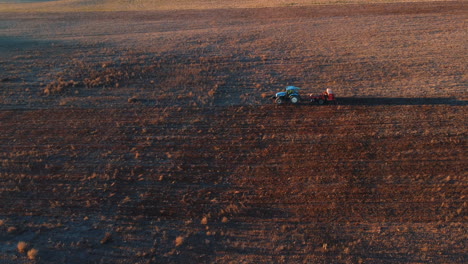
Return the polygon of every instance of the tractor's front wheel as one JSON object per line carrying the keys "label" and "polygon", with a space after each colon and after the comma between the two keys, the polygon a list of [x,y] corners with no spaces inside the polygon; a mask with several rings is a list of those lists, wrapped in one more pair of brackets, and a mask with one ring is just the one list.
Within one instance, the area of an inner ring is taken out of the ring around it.
{"label": "tractor's front wheel", "polygon": [[326,102],[322,99],[319,99],[318,102],[319,105],[322,105]]}
{"label": "tractor's front wheel", "polygon": [[295,104],[299,102],[299,98],[295,96],[292,96],[290,99],[291,103]]}
{"label": "tractor's front wheel", "polygon": [[282,98],[278,97],[277,99],[276,97],[275,103],[279,105],[282,104],[284,103],[282,102],[284,102]]}

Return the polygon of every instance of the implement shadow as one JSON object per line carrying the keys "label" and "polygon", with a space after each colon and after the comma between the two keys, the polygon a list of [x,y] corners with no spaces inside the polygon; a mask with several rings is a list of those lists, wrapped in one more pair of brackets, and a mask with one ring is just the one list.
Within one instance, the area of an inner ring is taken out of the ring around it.
{"label": "implement shadow", "polygon": [[383,98],[371,97],[367,98],[345,97],[337,97],[338,104],[343,105],[366,105],[370,106],[381,105],[454,105],[452,106],[459,105],[467,105],[468,100],[458,100],[454,98],[393,98]]}

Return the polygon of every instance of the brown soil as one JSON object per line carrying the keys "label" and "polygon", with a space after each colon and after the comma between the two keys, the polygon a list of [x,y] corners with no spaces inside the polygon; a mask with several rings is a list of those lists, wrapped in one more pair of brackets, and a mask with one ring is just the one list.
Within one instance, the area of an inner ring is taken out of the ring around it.
{"label": "brown soil", "polygon": [[[462,2],[410,3],[225,10],[100,13],[0,14],[0,37],[0,263],[31,263],[16,247],[21,240],[39,251],[33,261],[43,263],[466,263],[467,184],[466,180],[467,96],[466,3]],[[320,106],[307,104],[276,106],[267,98],[287,85],[301,86],[303,94],[333,88],[341,104]]]}

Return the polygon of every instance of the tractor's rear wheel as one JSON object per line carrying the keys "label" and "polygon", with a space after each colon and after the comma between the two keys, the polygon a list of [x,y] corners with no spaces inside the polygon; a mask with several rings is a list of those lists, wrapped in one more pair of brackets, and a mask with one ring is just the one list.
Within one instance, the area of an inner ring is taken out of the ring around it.
{"label": "tractor's rear wheel", "polygon": [[294,96],[293,95],[290,99],[291,103],[295,104],[299,102],[299,98]]}

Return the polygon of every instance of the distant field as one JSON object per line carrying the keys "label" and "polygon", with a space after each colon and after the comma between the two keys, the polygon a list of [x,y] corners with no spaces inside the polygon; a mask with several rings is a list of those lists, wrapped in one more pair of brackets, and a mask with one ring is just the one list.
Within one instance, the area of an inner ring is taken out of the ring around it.
{"label": "distant field", "polygon": [[224,0],[198,0],[194,1],[188,0],[69,0],[47,1],[34,1],[18,0],[16,4],[14,0],[0,0],[0,12],[8,12],[12,11],[19,12],[58,12],[81,11],[126,11],[149,10],[172,10],[195,9],[243,8],[279,7],[292,6],[300,6],[330,4],[351,4],[374,3],[417,2],[445,2],[449,0],[415,0],[411,1],[403,0],[236,0],[232,1]]}
{"label": "distant field", "polygon": [[[467,1],[372,4],[292,6],[288,1],[255,1],[263,6],[278,5],[271,8],[220,9],[253,6],[254,1],[206,1],[196,5],[187,1],[131,1],[65,1],[18,5],[1,5],[17,12],[0,12],[0,264],[167,263],[300,263],[375,264],[466,263],[468,191],[467,164],[468,49],[466,42]],[[305,100],[297,105],[275,105],[269,97],[289,85],[299,86],[304,97],[331,87],[337,96],[339,105],[313,105]],[[144,10],[150,11],[107,12],[23,12],[34,11]],[[169,10],[195,8],[199,10]]]}

